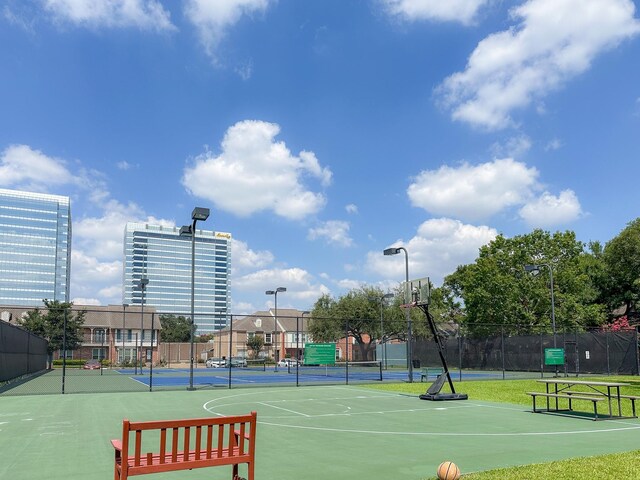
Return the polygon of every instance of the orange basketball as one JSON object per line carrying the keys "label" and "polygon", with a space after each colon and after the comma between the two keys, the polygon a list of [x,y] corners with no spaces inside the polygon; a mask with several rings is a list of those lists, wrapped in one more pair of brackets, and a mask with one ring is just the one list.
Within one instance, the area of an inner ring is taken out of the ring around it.
{"label": "orange basketball", "polygon": [[449,461],[445,461],[439,465],[437,472],[438,479],[443,480],[458,480],[460,477],[460,470],[457,465]]}

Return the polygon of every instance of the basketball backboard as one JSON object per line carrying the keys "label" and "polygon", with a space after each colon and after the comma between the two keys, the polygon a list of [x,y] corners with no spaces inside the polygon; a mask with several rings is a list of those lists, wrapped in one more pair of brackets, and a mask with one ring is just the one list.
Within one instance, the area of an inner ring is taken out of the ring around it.
{"label": "basketball backboard", "polygon": [[404,282],[405,298],[405,304],[415,303],[417,305],[424,305],[430,303],[430,283],[428,277],[408,281],[410,283]]}

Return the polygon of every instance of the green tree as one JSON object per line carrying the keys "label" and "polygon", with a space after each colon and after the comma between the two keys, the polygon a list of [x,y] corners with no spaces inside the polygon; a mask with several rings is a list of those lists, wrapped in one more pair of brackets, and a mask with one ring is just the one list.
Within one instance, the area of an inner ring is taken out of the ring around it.
{"label": "green tree", "polygon": [[259,358],[260,353],[265,344],[264,339],[261,335],[254,335],[249,337],[247,341],[247,346],[251,351],[251,358],[255,359]]}
{"label": "green tree", "polygon": [[606,265],[607,279],[604,288],[606,292],[607,303],[611,311],[623,306],[624,310],[623,314],[631,318],[637,318],[640,308],[640,217],[631,222],[615,237],[605,245],[603,257]]}
{"label": "green tree", "polygon": [[[479,335],[492,334],[506,325],[508,333],[533,333],[551,330],[551,308],[549,268],[553,268],[556,327],[573,329],[599,325],[605,320],[603,305],[597,303],[600,294],[597,285],[599,258],[592,253],[586,252],[584,244],[576,240],[574,232],[557,232],[553,234],[538,229],[529,234],[508,238],[501,235],[480,249],[479,256],[473,264],[461,266],[444,280],[453,297],[462,299],[464,306],[464,324],[468,332]],[[544,264],[537,276],[525,274],[524,269],[525,264]]]}
{"label": "green tree", "polygon": [[48,342],[49,365],[51,366],[53,352],[57,350],[62,350],[64,345],[67,351],[74,350],[81,346],[83,339],[82,331],[86,314],[85,310],[78,311],[74,313],[72,310],[73,303],[69,302],[61,302],[57,300],[43,300],[45,305],[45,309],[42,313],[38,308],[28,312],[26,316],[20,321],[20,325],[27,330],[46,339]]}
{"label": "green tree", "polygon": [[[373,341],[380,341],[383,332],[385,340],[404,335],[406,331],[403,315],[399,308],[383,305],[383,326],[380,321],[380,300],[385,294],[379,287],[363,286],[349,292],[336,300],[329,295],[323,295],[317,300],[311,313],[311,319],[309,323],[309,330],[314,341],[323,342],[333,342],[350,335],[354,338],[359,349],[361,359],[366,360],[373,358]],[[401,302],[396,295],[396,303]]]}
{"label": "green tree", "polygon": [[161,337],[163,342],[189,342],[191,338],[191,322],[185,316],[165,315],[161,315],[160,318],[161,328],[162,326]]}

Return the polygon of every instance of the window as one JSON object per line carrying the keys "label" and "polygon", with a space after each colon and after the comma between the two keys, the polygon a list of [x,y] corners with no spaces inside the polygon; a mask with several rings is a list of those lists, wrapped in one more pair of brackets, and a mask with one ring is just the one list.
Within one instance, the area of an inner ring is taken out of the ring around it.
{"label": "window", "polygon": [[270,333],[265,333],[265,343],[269,344],[272,343],[272,334]]}
{"label": "window", "polygon": [[[67,350],[66,353],[66,358],[68,359],[72,359],[73,357],[73,351],[71,350]],[[64,352],[61,350],[59,350],[58,353],[58,358],[62,359],[63,358],[65,357]]]}
{"label": "window", "polygon": [[92,359],[97,360],[103,360],[105,357],[105,353],[103,349],[101,348],[93,348],[92,351]]}
{"label": "window", "polygon": [[105,330],[103,329],[96,329],[98,330],[94,330],[94,342],[97,343],[104,343],[106,339],[105,336]]}

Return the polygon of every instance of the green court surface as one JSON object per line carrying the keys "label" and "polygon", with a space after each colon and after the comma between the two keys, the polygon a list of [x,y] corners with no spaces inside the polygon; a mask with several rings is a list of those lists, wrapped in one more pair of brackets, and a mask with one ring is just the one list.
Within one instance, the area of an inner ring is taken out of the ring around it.
{"label": "green court surface", "polygon": [[[437,466],[444,460],[454,460],[464,473],[522,464],[538,463],[566,458],[632,450],[640,444],[640,423],[639,419],[598,421],[532,413],[528,407],[476,401],[428,402],[413,396],[375,390],[360,386],[317,386],[218,390],[80,394],[0,397],[0,478],[12,480],[65,479],[99,480],[113,478],[113,451],[109,440],[121,436],[121,419],[142,420],[184,418],[245,413],[255,409],[258,413],[256,480],[299,479],[422,479],[434,476]],[[153,479],[230,479],[230,466],[141,477]],[[241,466],[240,475],[246,475],[246,467]]]}

